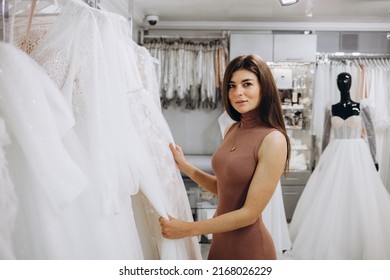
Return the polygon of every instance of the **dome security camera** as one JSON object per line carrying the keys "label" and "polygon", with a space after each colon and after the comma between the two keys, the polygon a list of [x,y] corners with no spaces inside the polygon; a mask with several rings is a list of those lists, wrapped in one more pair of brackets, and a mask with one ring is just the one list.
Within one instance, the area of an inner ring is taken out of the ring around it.
{"label": "dome security camera", "polygon": [[159,17],[156,15],[147,15],[145,18],[148,23],[153,26],[156,25],[159,20]]}

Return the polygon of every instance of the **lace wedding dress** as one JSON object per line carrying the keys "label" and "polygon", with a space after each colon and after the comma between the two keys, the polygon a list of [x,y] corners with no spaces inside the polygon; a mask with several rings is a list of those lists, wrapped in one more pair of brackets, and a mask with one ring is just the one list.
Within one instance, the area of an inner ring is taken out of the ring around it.
{"label": "lace wedding dress", "polygon": [[[8,227],[1,227],[1,236],[7,236],[7,245],[10,252],[6,258],[12,258],[11,252],[16,259],[51,259],[72,257],[74,248],[69,231],[82,226],[83,220],[78,223],[77,218],[71,225],[64,222],[62,218],[64,214],[78,198],[88,188],[88,181],[84,173],[68,152],[63,139],[71,131],[74,121],[72,114],[59,91],[39,65],[19,49],[9,43],[0,43],[0,115],[4,120],[4,126],[9,136],[9,140],[3,148],[1,168],[2,178],[1,190],[5,196],[1,198],[1,206],[0,217],[1,223],[8,223]],[[2,133],[2,144],[5,139]]]}
{"label": "lace wedding dress", "polygon": [[[11,179],[9,175],[8,164],[5,153],[5,147],[10,144],[10,139],[5,127],[5,123],[0,114],[0,259],[15,259],[16,257],[13,250],[12,241],[12,237],[17,211],[17,200],[13,184]],[[0,64],[0,71],[2,71],[2,67]],[[0,53],[2,47],[0,45]]]}
{"label": "lace wedding dress", "polygon": [[[169,129],[156,103],[156,98],[145,86],[141,80],[138,68],[135,47],[127,21],[121,16],[91,8],[76,1],[61,1],[61,11],[52,23],[45,25],[42,30],[32,30],[31,34],[43,34],[29,50],[30,55],[42,66],[60,90],[75,118],[74,132],[86,157],[78,157],[78,161],[90,180],[90,185],[79,204],[72,209],[74,215],[82,217],[85,212],[90,217],[89,228],[85,234],[97,231],[99,254],[86,248],[83,258],[124,259],[156,258],[161,259],[197,259],[201,258],[199,245],[195,237],[181,240],[166,240],[161,237],[158,217],[170,215],[181,219],[192,220],[191,210],[182,180],[168,148],[168,143],[173,141]],[[147,220],[136,223],[133,207],[141,211]],[[145,199],[139,203],[132,203],[131,197],[137,194]],[[149,248],[145,248],[145,237]],[[79,153],[72,152],[75,158]],[[74,144],[70,150],[75,151]]]}
{"label": "lace wedding dress", "polygon": [[[193,220],[192,213],[183,181],[180,173],[177,168],[168,145],[174,142],[170,129],[161,111],[157,79],[153,59],[145,48],[138,46],[131,38],[127,20],[114,14],[107,13],[103,15],[99,13],[99,23],[102,31],[107,31],[101,36],[105,39],[103,43],[106,53],[110,50],[106,60],[110,62],[110,73],[112,80],[116,79],[115,85],[123,87],[122,92],[126,92],[127,104],[130,115],[126,120],[131,126],[145,148],[143,152],[142,162],[138,162],[138,166],[142,167],[141,173],[144,178],[140,185],[140,191],[132,197],[138,231],[141,238],[145,259],[201,259],[200,248],[196,237],[177,240],[162,239],[158,218],[162,216],[166,218],[170,215],[176,218],[189,221]],[[133,142],[127,142],[139,149],[140,145]],[[109,28],[110,24],[114,28]],[[112,35],[112,40],[108,39]]]}
{"label": "lace wedding dress", "polygon": [[[370,125],[368,108],[361,103],[362,113],[358,116],[352,116],[344,120],[337,116],[329,116],[333,132],[334,138],[325,149],[301,196],[296,208],[289,228],[293,243],[291,256],[295,259],[390,259],[390,196],[380,178],[379,174],[374,165],[373,158],[368,145],[361,137],[362,126],[366,128],[368,137],[373,129]],[[374,142],[372,138],[368,142]]]}

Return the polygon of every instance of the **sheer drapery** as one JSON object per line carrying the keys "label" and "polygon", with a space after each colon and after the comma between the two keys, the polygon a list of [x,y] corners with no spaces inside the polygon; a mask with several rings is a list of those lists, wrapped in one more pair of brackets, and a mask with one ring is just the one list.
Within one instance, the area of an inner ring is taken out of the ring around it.
{"label": "sheer drapery", "polygon": [[164,108],[167,108],[171,102],[176,102],[178,105],[183,106],[187,109],[195,109],[200,108],[215,109],[219,105],[221,88],[223,76],[228,60],[227,39],[202,40],[196,39],[191,40],[180,38],[156,38],[144,43],[143,46],[149,50],[152,56],[158,60],[157,75],[159,82],[161,103]]}
{"label": "sheer drapery", "polygon": [[313,101],[313,119],[312,132],[316,137],[316,154],[317,160],[321,153],[321,145],[325,119],[324,118],[327,106],[336,103],[340,101],[340,94],[337,85],[337,75],[342,72],[347,72],[351,74],[352,78],[352,83],[350,91],[351,97],[354,101],[360,102],[362,100],[369,104],[375,130],[377,149],[377,156],[381,178],[385,185],[388,191],[390,191],[390,176],[388,171],[390,168],[390,110],[388,109],[390,105],[390,58],[378,56],[374,57],[368,56],[353,56],[337,57],[324,54],[318,57],[315,78],[315,85]]}

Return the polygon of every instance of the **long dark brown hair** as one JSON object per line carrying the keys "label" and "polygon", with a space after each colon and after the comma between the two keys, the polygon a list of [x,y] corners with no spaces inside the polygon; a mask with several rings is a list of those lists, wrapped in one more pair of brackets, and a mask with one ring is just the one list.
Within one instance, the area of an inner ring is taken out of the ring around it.
{"label": "long dark brown hair", "polygon": [[260,104],[258,108],[261,120],[266,126],[277,129],[279,131],[285,136],[287,144],[287,156],[285,166],[285,171],[288,170],[291,148],[289,138],[287,134],[278,90],[276,86],[274,78],[270,69],[266,62],[259,56],[251,54],[252,55],[241,55],[232,60],[228,65],[225,71],[222,88],[222,97],[226,111],[231,118],[236,121],[241,121],[241,114],[235,110],[230,102],[228,93],[229,89],[228,86],[231,80],[233,73],[238,70],[245,69],[255,74],[260,84],[261,91],[260,92]]}

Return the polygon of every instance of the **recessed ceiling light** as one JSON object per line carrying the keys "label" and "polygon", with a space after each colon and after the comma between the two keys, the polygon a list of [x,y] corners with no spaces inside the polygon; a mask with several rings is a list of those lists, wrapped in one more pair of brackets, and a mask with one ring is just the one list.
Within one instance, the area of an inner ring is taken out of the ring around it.
{"label": "recessed ceiling light", "polygon": [[281,5],[284,6],[292,5],[297,3],[299,1],[297,0],[279,0]]}

